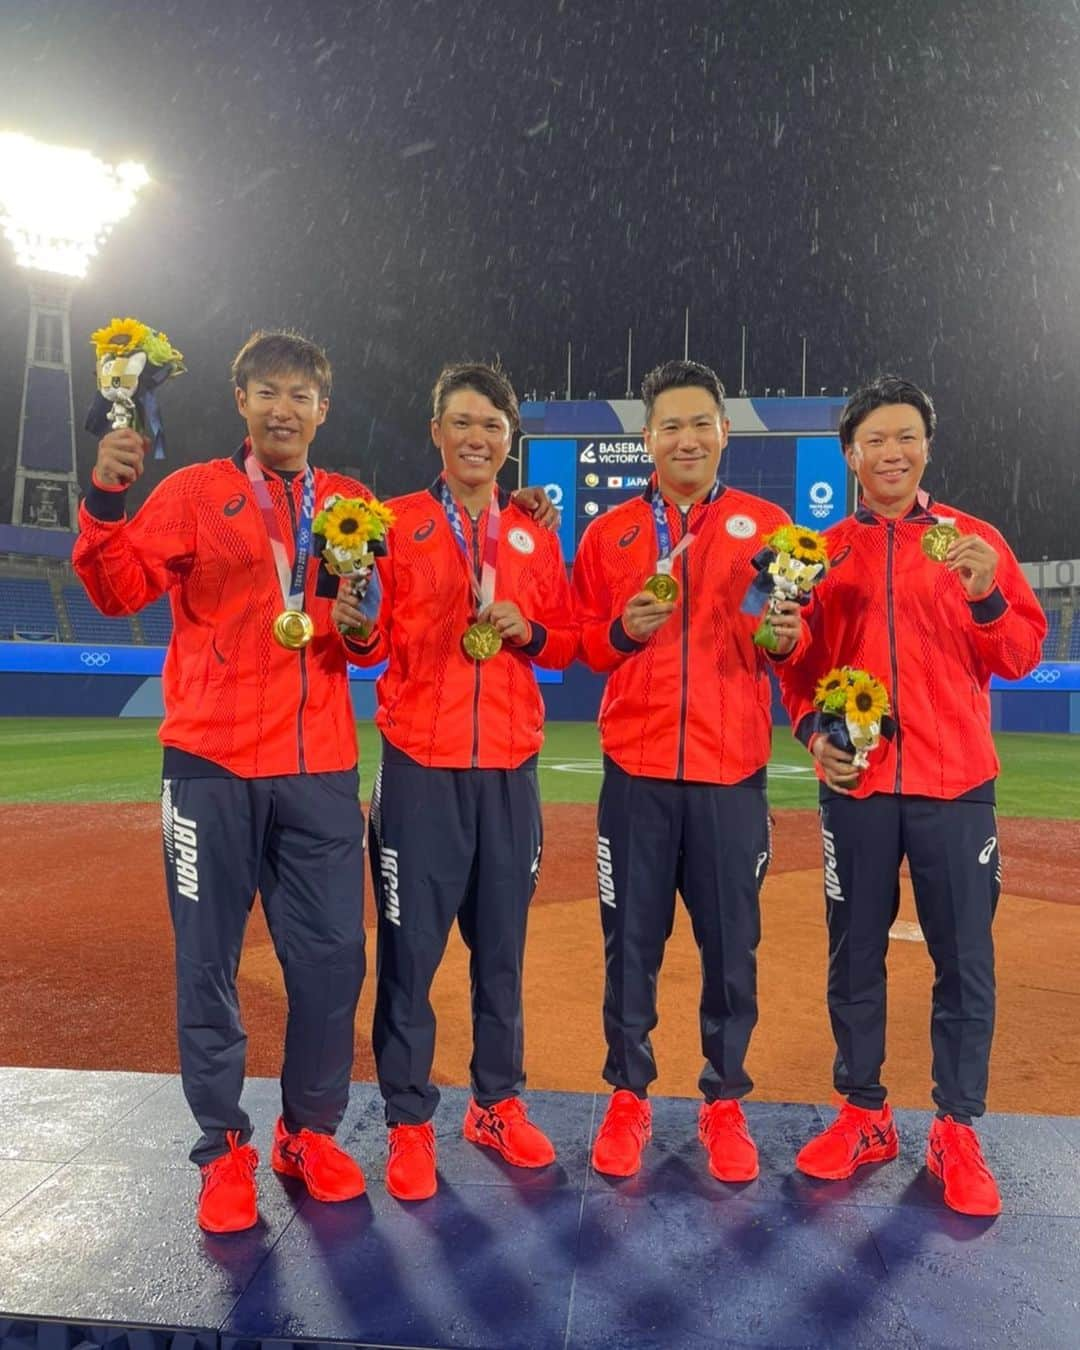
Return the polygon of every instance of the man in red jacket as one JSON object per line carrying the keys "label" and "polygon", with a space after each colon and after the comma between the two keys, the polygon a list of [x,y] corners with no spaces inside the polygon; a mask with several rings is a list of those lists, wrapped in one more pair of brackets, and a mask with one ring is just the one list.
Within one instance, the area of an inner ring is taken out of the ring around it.
{"label": "man in red jacket", "polygon": [[[637,1172],[652,1123],[646,1088],[657,1074],[648,1032],[656,1025],[656,981],[674,917],[675,891],[681,892],[690,916],[702,963],[701,1038],[705,1059],[698,1129],[713,1175],[724,1181],[747,1181],[758,1174],[757,1152],[738,1101],[753,1087],[743,1063],[756,1018],[756,950],[760,937],[759,894],[771,853],[765,772],[771,749],[770,696],[765,653],[751,641],[758,618],[740,609],[755,572],[751,562],[766,535],[790,520],[777,505],[720,484],[716,475],[728,432],[721,384],[712,370],[695,362],[673,361],[652,371],[643,381],[646,444],[657,471],[643,495],[594,520],[583,536],[573,570],[583,658],[592,670],[609,672],[599,719],[605,769],[598,813],[598,882],[606,961],[604,1028],[609,1050],[603,1076],[615,1089],[592,1152],[595,1169],[623,1177]],[[781,660],[800,637],[799,605],[786,601],[773,621]]]}
{"label": "man in red jacket", "polygon": [[[910,382],[885,375],[853,394],[840,417],[839,434],[846,461],[860,482],[858,510],[828,531],[831,570],[814,592],[808,644],[779,673],[794,731],[818,761],[829,943],[828,1005],[836,1047],[834,1086],[847,1100],[836,1121],[801,1150],[795,1164],[811,1177],[848,1178],[859,1166],[897,1157],[898,1137],[880,1074],[885,1053],[886,953],[899,902],[899,864],[908,858],[918,916],[935,968],[931,1032],[936,1116],[929,1133],[926,1167],[943,1182],[945,1203],[966,1214],[993,1215],[1001,1209],[997,1187],[971,1124],[984,1111],[995,1004],[991,925],[1001,885],[993,784],[1000,767],[991,735],[989,684],[992,674],[1015,680],[1037,666],[1047,622],[1013,554],[998,532],[981,520],[934,502],[920,487],[937,421],[930,397]],[[871,753],[867,770],[855,769],[852,755],[819,730],[813,703],[816,682],[832,667],[864,668],[887,686],[898,731]]]}
{"label": "man in red jacket", "polygon": [[183,1088],[202,1133],[190,1156],[203,1172],[197,1222],[213,1233],[250,1228],[257,1220],[251,1120],[241,1106],[246,1041],[237,1004],[236,977],[245,925],[257,889],[284,973],[289,1004],[280,1111],[270,1161],[277,1172],[301,1178],[314,1198],[345,1201],[365,1191],[363,1172],[332,1138],[347,1106],[353,1051],[353,1021],[365,968],[363,924],[363,819],[359,804],[355,729],[346,665],[365,649],[339,635],[335,582],[317,586],[311,534],[312,517],[329,494],[368,495],[362,484],[311,466],[307,451],[328,411],[332,371],[322,350],[292,333],[267,333],[249,338],[233,363],[236,402],[249,434],[235,455],[180,469],[162,481],[130,520],[125,513],[126,492],[143,471],[144,441],[131,429],[112,431],[101,440],[71,561],[93,601],[105,614],[133,614],[164,593],[169,596],[174,628],[163,671],[163,825],[167,886],[176,942],[177,1016]]}
{"label": "man in red jacket", "polygon": [[384,591],[374,658],[389,661],[378,683],[378,722],[384,751],[371,807],[371,859],[378,904],[378,978],[373,1043],[389,1131],[386,1189],[399,1200],[423,1200],[436,1192],[434,1116],[440,1094],[430,1079],[436,1036],[429,990],[455,919],[470,952],[474,1049],[470,1067],[473,1093],[463,1124],[466,1139],[493,1148],[513,1166],[542,1167],[554,1160],[552,1144],[528,1119],[523,1102],[522,969],[528,907],[537,882],[542,839],[536,763],[543,736],[543,704],[531,663],[557,669],[568,666],[578,646],[572,599],[556,533],[541,526],[495,482],[519,423],[516,395],[504,375],[487,364],[446,367],[434,387],[431,435],[443,459],[443,472],[428,489],[389,502],[396,518],[389,537],[389,556],[378,565]]}

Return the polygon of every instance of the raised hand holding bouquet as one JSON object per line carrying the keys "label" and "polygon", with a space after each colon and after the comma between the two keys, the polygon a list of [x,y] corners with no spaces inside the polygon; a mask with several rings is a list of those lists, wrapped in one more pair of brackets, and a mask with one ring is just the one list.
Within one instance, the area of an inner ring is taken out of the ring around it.
{"label": "raised hand holding bouquet", "polygon": [[890,715],[889,695],[883,683],[865,670],[845,666],[832,669],[819,681],[815,689],[814,704],[817,711],[817,729],[841,749],[854,754],[853,767],[862,771],[868,767],[870,752],[877,747],[881,739],[891,740],[896,730],[896,725]]}
{"label": "raised hand holding bouquet", "polygon": [[387,555],[386,532],[394,519],[393,512],[375,498],[348,498],[332,493],[326,500],[313,522],[313,531],[317,540],[321,540],[321,559],[323,567],[333,576],[348,579],[352,594],[367,623],[366,629],[345,629],[346,636],[367,636],[377,616],[382,592],[374,568],[375,557]]}
{"label": "raised hand holding bouquet", "polygon": [[782,526],[764,538],[764,548],[751,560],[758,573],[748,589],[741,607],[744,612],[760,614],[763,607],[765,611],[753,636],[754,643],[769,651],[776,651],[779,644],[770,619],[782,601],[796,600],[801,604],[807,603],[813,586],[822,579],[828,568],[827,544],[822,533],[794,524]]}
{"label": "raised hand holding bouquet", "polygon": [[184,372],[183,355],[174,348],[166,335],[131,317],[115,318],[104,328],[95,331],[89,339],[95,348],[98,390],[87,416],[85,428],[100,438],[110,430],[129,427],[152,441],[155,459],[165,458],[165,440],[156,391],[165,381]]}

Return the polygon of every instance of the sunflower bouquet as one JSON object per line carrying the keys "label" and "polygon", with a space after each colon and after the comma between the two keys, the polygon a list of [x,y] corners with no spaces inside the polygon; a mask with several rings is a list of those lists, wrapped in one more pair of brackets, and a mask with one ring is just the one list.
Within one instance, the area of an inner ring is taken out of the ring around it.
{"label": "sunflower bouquet", "polygon": [[890,715],[889,695],[883,683],[865,670],[845,666],[832,669],[817,682],[814,697],[818,729],[842,749],[854,752],[854,767],[861,770],[868,768],[870,752],[877,747],[882,737],[888,740],[895,734],[896,726]]}
{"label": "sunflower bouquet", "polygon": [[[317,540],[321,540],[321,564],[333,577],[351,579],[352,594],[373,623],[378,611],[379,590],[372,569],[376,557],[387,554],[386,532],[395,519],[389,508],[374,498],[347,498],[339,494],[331,494],[314,519],[312,528]],[[349,630],[349,636],[367,636],[365,631]]]}
{"label": "sunflower bouquet", "polygon": [[92,333],[90,340],[95,349],[98,390],[85,422],[86,429],[99,436],[106,434],[107,430],[130,426],[153,441],[155,459],[165,458],[165,439],[155,391],[167,380],[185,372],[184,359],[165,334],[131,317],[115,318],[105,327]]}
{"label": "sunflower bouquet", "polygon": [[822,533],[794,524],[788,524],[780,527],[763,538],[764,547],[751,561],[758,574],[752,582],[743,601],[742,610],[760,614],[763,606],[765,611],[753,636],[753,642],[769,651],[776,651],[778,643],[770,618],[781,602],[794,599],[805,605],[814,584],[821,580],[828,568],[827,544]]}

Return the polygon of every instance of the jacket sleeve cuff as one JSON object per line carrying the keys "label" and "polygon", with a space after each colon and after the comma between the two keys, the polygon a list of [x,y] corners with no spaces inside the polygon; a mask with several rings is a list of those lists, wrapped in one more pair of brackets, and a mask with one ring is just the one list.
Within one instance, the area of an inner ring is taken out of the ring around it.
{"label": "jacket sleeve cuff", "polygon": [[378,631],[374,630],[368,638],[355,638],[342,634],[341,639],[346,648],[355,655],[366,656],[373,652],[378,645],[379,637]]}
{"label": "jacket sleeve cuff", "polygon": [[629,654],[639,650],[643,644],[639,642],[629,635],[623,624],[621,615],[612,621],[609,631],[609,640],[613,648],[623,654]]}
{"label": "jacket sleeve cuff", "polygon": [[90,486],[84,497],[84,505],[88,513],[97,520],[108,522],[117,522],[124,519],[126,512],[127,487],[108,487],[99,483],[92,474]]}
{"label": "jacket sleeve cuff", "polygon": [[540,623],[533,621],[527,621],[530,625],[531,632],[529,640],[518,648],[521,653],[531,659],[539,655],[547,641],[547,629]]}
{"label": "jacket sleeve cuff", "polygon": [[818,733],[817,716],[813,713],[808,713],[802,717],[794,733],[796,738],[809,750],[812,739]]}
{"label": "jacket sleeve cuff", "polygon": [[990,623],[999,618],[1007,611],[1007,602],[999,587],[995,586],[987,595],[967,602],[975,625],[984,625]]}

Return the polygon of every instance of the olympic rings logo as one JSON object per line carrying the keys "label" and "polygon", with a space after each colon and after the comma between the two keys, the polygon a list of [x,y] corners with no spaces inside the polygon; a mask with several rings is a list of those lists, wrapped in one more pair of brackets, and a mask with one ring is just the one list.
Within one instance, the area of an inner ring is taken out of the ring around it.
{"label": "olympic rings logo", "polygon": [[111,657],[110,653],[102,651],[82,651],[80,654],[80,661],[87,667],[101,668],[109,664]]}
{"label": "olympic rings logo", "polygon": [[1030,677],[1033,682],[1044,685],[1056,683],[1061,677],[1061,672],[1058,668],[1040,666],[1031,673]]}

